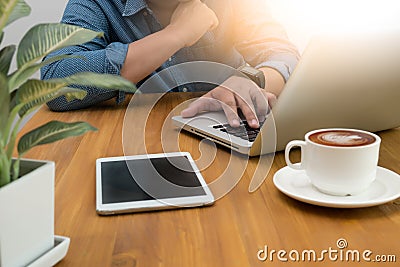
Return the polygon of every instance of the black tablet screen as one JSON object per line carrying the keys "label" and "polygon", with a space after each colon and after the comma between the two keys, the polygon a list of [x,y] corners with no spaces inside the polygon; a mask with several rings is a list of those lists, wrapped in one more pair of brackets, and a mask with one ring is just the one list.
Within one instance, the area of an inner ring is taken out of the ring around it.
{"label": "black tablet screen", "polygon": [[[103,204],[148,200],[169,198],[206,195],[187,157],[183,156],[177,156],[166,158],[152,158],[117,161],[101,162],[102,192],[102,200]],[[160,180],[167,184],[159,184]]]}

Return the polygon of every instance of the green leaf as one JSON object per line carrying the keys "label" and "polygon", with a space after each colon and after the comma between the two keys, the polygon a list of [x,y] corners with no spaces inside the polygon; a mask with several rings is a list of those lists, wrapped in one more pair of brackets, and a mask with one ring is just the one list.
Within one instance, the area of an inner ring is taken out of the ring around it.
{"label": "green leaf", "polygon": [[60,82],[57,83],[53,82],[37,80],[29,80],[21,86],[17,92],[16,97],[16,105],[24,104],[20,110],[19,114],[22,118],[28,111],[62,95],[66,95],[68,101],[75,98],[82,99],[86,96],[87,92],[86,91],[74,88],[70,88],[64,87],[68,84]]}
{"label": "green leaf", "polygon": [[71,58],[82,58],[83,60],[83,57],[74,55],[58,55],[60,56],[55,56],[45,60],[40,63],[34,64],[29,67],[25,68],[19,69],[12,74],[10,79],[9,80],[9,88],[10,92],[14,91],[19,87],[42,67],[62,59]]}
{"label": "green leaf", "polygon": [[17,5],[20,0],[0,0],[0,32],[2,32],[4,27],[8,24],[9,18],[14,9]]}
{"label": "green leaf", "polygon": [[51,143],[60,140],[73,136],[78,136],[88,131],[96,131],[97,129],[85,122],[66,123],[58,121],[52,121],[35,129],[31,131],[22,136],[18,144],[18,152],[20,156],[21,156],[31,149],[33,147],[39,145]]}
{"label": "green leaf", "polygon": [[16,91],[13,92],[9,94],[10,98],[10,105],[9,110],[11,111],[16,105]]}
{"label": "green leaf", "polygon": [[88,86],[100,88],[105,89],[120,90],[118,91],[130,92],[132,93],[136,91],[136,87],[134,84],[118,75],[104,74],[88,72],[81,72],[64,78],[58,79],[52,79],[47,81],[52,82],[57,82],[55,83],[65,82],[69,85]]}
{"label": "green leaf", "polygon": [[18,0],[18,1],[7,20],[6,25],[8,25],[13,22],[19,19],[20,18],[27,16],[31,13],[31,9],[29,5],[24,1],[22,0]]}
{"label": "green leaf", "polygon": [[75,45],[85,43],[96,37],[102,36],[102,33],[96,32],[76,26],[57,23],[51,23],[47,24],[40,24],[33,27],[25,34],[20,43],[17,54],[17,62],[18,68],[22,68],[26,63],[28,66],[38,61],[51,52],[67,46]]}
{"label": "green leaf", "polygon": [[87,93],[87,91],[75,88],[65,87],[59,91],[59,96],[63,95],[64,97],[65,95],[66,100],[69,102],[73,100],[77,99],[81,100],[86,97]]}
{"label": "green leaf", "polygon": [[[6,125],[8,120],[9,108],[10,96],[8,92],[7,81],[5,75],[4,75],[0,73],[0,134],[0,140],[6,133],[2,133],[6,127]],[[2,149],[1,146],[0,149]]]}
{"label": "green leaf", "polygon": [[0,52],[0,73],[7,75],[9,71],[11,64],[12,59],[15,51],[16,50],[16,46],[15,45],[11,45],[3,48]]}

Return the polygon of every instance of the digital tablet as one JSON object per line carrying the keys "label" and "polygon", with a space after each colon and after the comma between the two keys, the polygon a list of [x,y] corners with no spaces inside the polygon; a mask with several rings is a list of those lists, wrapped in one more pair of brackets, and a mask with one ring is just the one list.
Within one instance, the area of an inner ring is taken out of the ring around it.
{"label": "digital tablet", "polygon": [[186,152],[152,154],[104,158],[100,158],[96,160],[96,205],[97,213],[103,215],[155,210],[210,205],[214,202],[214,198],[205,181],[192,158],[190,154]]}

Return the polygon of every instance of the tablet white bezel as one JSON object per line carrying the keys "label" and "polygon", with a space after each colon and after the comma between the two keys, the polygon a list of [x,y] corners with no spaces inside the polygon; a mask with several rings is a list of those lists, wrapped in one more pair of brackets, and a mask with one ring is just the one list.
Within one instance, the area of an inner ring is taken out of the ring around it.
{"label": "tablet white bezel", "polygon": [[[105,215],[153,210],[157,210],[199,206],[210,205],[214,203],[214,198],[208,186],[200,172],[191,156],[189,152],[174,152],[170,153],[150,154],[127,156],[100,158],[96,160],[96,210],[98,214]],[[103,162],[122,161],[141,159],[160,158],[176,157],[177,156],[186,156],[198,179],[205,192],[205,195],[199,196],[180,197],[174,198],[167,198],[160,200],[143,200],[119,203],[103,204],[102,201],[101,165]]]}

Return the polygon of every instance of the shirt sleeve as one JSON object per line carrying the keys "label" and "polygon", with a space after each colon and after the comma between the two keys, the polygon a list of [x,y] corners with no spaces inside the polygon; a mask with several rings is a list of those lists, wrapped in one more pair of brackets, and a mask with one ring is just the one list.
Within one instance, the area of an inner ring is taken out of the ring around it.
{"label": "shirt sleeve", "polygon": [[[106,18],[100,7],[93,1],[86,1],[72,0],[67,5],[61,22],[105,33],[103,38],[96,38],[85,44],[67,47],[51,53],[48,57],[52,57],[58,55],[76,55],[80,58],[70,58],[61,60],[48,65],[41,69],[41,79],[47,79],[65,77],[80,72],[93,72],[120,75],[120,70],[125,60],[128,48],[128,44],[124,44],[119,42],[107,42],[110,40],[109,31]],[[87,107],[117,96],[117,102],[122,102],[125,95],[121,92],[113,91],[91,87],[78,87],[87,91],[87,96],[82,100],[73,100],[69,102],[62,96],[49,102],[48,105],[51,110],[60,111],[79,109]]]}
{"label": "shirt sleeve", "polygon": [[235,23],[235,47],[243,56],[246,62],[255,68],[268,67],[273,68],[280,72],[286,82],[293,71],[299,59],[299,54],[297,49],[289,40],[284,28],[278,23],[273,18],[269,8],[265,1],[257,0],[249,0],[245,1],[239,0],[234,0],[234,12],[236,20]]}

